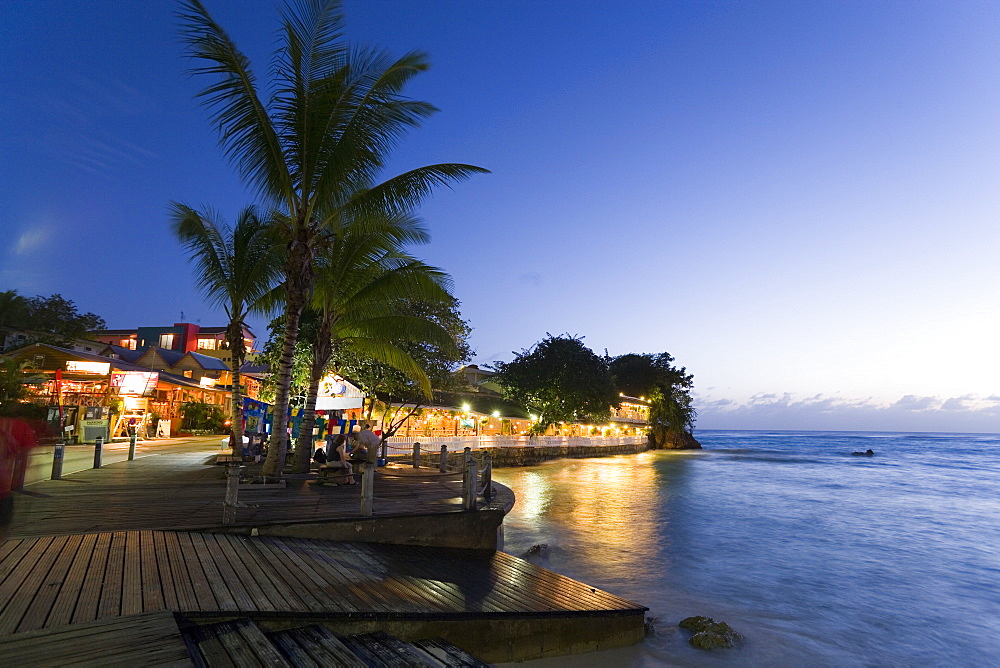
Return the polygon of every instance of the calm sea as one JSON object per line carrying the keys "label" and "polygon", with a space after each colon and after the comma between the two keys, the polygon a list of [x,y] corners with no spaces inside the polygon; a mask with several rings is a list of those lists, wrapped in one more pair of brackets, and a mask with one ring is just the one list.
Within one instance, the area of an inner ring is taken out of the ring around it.
{"label": "calm sea", "polygon": [[[549,462],[538,467],[494,470],[494,479],[514,489],[518,503],[505,521],[506,552],[521,556],[534,544],[548,544],[548,555],[531,561],[648,606],[657,632],[632,648],[547,661],[546,665],[804,666],[1000,666],[1000,435],[895,433],[697,431],[704,450]],[[691,648],[676,622],[689,615],[707,615],[726,622],[748,638],[742,647],[709,653]],[[873,458],[850,455],[871,448]]]}

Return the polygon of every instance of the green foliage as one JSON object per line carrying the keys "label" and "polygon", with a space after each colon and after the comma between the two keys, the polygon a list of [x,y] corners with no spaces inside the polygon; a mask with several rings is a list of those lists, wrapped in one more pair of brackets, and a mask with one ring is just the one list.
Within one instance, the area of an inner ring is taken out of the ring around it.
{"label": "green foliage", "polygon": [[606,359],[598,356],[583,344],[582,339],[565,335],[557,337],[549,334],[531,349],[523,350],[510,363],[497,362],[492,365],[497,374],[491,379],[503,388],[505,396],[525,406],[539,417],[532,430],[541,434],[551,423],[579,421],[602,422],[610,418],[610,407],[619,405],[618,397]]}
{"label": "green foliage", "polygon": [[0,416],[34,418],[45,420],[47,407],[22,402],[27,395],[27,389],[29,385],[43,382],[44,378],[25,375],[24,369],[29,365],[28,361],[17,361],[11,358],[0,359]]}
{"label": "green foliage", "polygon": [[693,406],[690,392],[693,387],[693,375],[687,374],[685,367],[678,368],[672,365],[674,358],[666,352],[657,354],[626,354],[610,360],[610,368],[618,391],[628,396],[645,397],[651,402],[649,422],[652,427],[673,434],[691,431],[697,414]]}
{"label": "green foliage", "polygon": [[105,329],[107,325],[102,318],[92,313],[79,313],[73,301],[65,299],[59,294],[54,294],[48,297],[37,296],[32,298],[24,298],[12,290],[0,293],[0,325],[35,335],[33,340],[60,345],[84,337],[87,332]]}
{"label": "green foliage", "polygon": [[221,408],[215,405],[202,402],[186,402],[181,405],[182,421],[181,429],[185,431],[204,431],[208,433],[223,433],[225,417]]}
{"label": "green foliage", "polygon": [[270,449],[264,470],[270,476],[281,471],[285,450],[283,443],[291,378],[290,359],[299,331],[299,320],[313,286],[316,252],[324,231],[335,228],[340,222],[375,214],[395,215],[412,210],[437,187],[461,181],[485,169],[453,162],[420,167],[380,182],[389,155],[401,137],[437,110],[431,105],[403,95],[407,82],[429,67],[424,53],[414,52],[392,59],[384,50],[353,46],[343,41],[344,19],[340,0],[314,0],[284,4],[269,85],[260,87],[247,57],[198,0],[184,0],[178,13],[186,49],[194,64],[192,74],[207,80],[198,96],[209,110],[224,152],[248,186],[283,213],[280,223],[288,251],[284,266],[285,322],[282,345],[288,354],[279,356],[276,368],[275,432],[281,445]]}

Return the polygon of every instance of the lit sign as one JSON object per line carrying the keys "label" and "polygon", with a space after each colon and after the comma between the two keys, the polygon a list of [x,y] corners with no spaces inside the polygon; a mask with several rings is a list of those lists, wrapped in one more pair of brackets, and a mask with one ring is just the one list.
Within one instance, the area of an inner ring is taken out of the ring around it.
{"label": "lit sign", "polygon": [[66,370],[70,372],[92,374],[107,375],[110,369],[110,363],[79,361],[70,360],[66,362]]}
{"label": "lit sign", "polygon": [[201,386],[208,387],[214,387],[216,383],[215,379],[205,376],[203,376],[199,381]]}
{"label": "lit sign", "polygon": [[152,396],[156,386],[158,378],[158,372],[121,371],[123,372],[113,372],[111,382],[112,387],[118,388],[118,394],[125,395]]}
{"label": "lit sign", "polygon": [[317,399],[316,410],[344,410],[362,407],[364,395],[361,391],[336,374],[328,374],[320,383]]}

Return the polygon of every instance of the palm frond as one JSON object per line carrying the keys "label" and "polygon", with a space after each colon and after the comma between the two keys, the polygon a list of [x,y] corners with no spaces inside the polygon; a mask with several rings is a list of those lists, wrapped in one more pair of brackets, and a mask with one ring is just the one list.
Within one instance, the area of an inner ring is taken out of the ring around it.
{"label": "palm frond", "polygon": [[216,81],[198,92],[198,96],[210,111],[212,120],[220,135],[220,143],[226,155],[235,165],[242,176],[264,196],[286,203],[290,211],[295,209],[296,193],[279,136],[275,131],[267,108],[259,98],[255,78],[248,59],[236,46],[230,37],[212,18],[199,0],[183,0],[178,15],[185,44],[191,57],[208,63],[189,70],[191,74],[212,76]]}

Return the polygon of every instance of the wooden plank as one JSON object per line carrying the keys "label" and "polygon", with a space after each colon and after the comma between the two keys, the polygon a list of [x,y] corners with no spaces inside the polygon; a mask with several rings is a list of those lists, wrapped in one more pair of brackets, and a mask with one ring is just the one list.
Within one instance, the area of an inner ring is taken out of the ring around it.
{"label": "wooden plank", "polygon": [[85,576],[83,585],[73,613],[72,623],[91,622],[97,618],[100,597],[106,570],[106,564],[112,537],[111,533],[102,533],[97,535],[95,547]]}
{"label": "wooden plank", "polygon": [[257,600],[249,591],[249,583],[244,584],[235,563],[229,561],[229,556],[215,534],[203,534],[204,540],[212,559],[217,567],[219,575],[219,583],[227,588],[235,600],[238,610],[245,611],[258,611],[257,603],[261,603],[265,605],[264,609],[269,609],[264,601]]}
{"label": "wooden plank", "polygon": [[4,573],[3,567],[3,563],[11,553],[21,546],[24,541],[22,539],[10,538],[0,542],[0,574]]}
{"label": "wooden plank", "polygon": [[122,596],[122,602],[121,615],[135,615],[143,612],[143,588],[141,568],[140,535],[138,531],[128,531],[126,535],[123,569]]}
{"label": "wooden plank", "polygon": [[264,665],[256,660],[253,650],[245,644],[240,633],[240,626],[251,622],[241,619],[214,625],[216,634],[229,655],[236,665],[242,667]]}
{"label": "wooden plank", "polygon": [[[206,580],[217,601],[217,610],[224,610],[235,611],[241,609],[234,595],[226,585],[216,563],[213,559],[207,540],[210,536],[194,533],[186,534],[197,557],[197,561],[201,566]],[[218,546],[212,541],[215,551]]]}
{"label": "wooden plank", "polygon": [[289,565],[284,576],[291,586],[295,588],[313,610],[337,610],[342,612],[355,609],[354,606],[346,604],[343,600],[332,598],[326,595],[325,590],[330,586],[330,582],[324,578],[312,568],[312,564],[308,564],[296,550],[292,549],[284,539],[267,537],[259,539],[258,544],[261,549],[267,549],[276,554],[280,553],[287,561]]}
{"label": "wooden plank", "polygon": [[257,625],[246,619],[245,623],[239,624],[237,626],[242,645],[251,650],[256,660],[263,666],[289,666],[289,664],[277,649],[264,634]]}
{"label": "wooden plank", "polygon": [[188,653],[172,614],[167,612],[161,612],[152,617],[144,616],[112,619],[26,633],[0,638],[0,656],[4,657],[4,666],[128,665],[191,665]]}
{"label": "wooden plank", "polygon": [[[155,531],[149,532],[152,545],[152,552],[161,587],[163,607],[168,610],[180,611],[183,607],[179,601],[169,561],[164,532]],[[145,555],[148,548],[144,545],[143,550]]]}
{"label": "wooden plank", "polygon": [[337,552],[336,544],[328,543],[322,545],[305,539],[298,539],[295,544],[315,565],[315,571],[329,578],[339,594],[353,599],[356,610],[367,610],[379,612],[391,612],[392,608],[375,590],[364,586],[364,581],[368,579],[363,572],[343,565],[345,555]]}
{"label": "wooden plank", "polygon": [[45,627],[56,627],[66,625],[70,623],[84,584],[86,573],[98,539],[98,534],[86,534],[84,536],[50,613],[45,622]]}
{"label": "wooden plank", "polygon": [[[300,565],[301,559],[289,553],[281,553],[276,547],[272,540],[262,538],[254,541],[253,547],[260,555],[259,564],[264,576],[268,578],[273,582],[280,583],[278,586],[286,591],[293,591],[309,611],[317,612],[328,609],[319,601],[314,592],[315,585],[308,573],[303,572]],[[274,567],[275,562],[281,564],[280,568]]]}
{"label": "wooden plank", "polygon": [[60,590],[83,541],[83,536],[72,536],[67,539],[44,578],[38,591],[32,600],[15,632],[23,632],[37,629],[43,626],[58,596]]}
{"label": "wooden plank", "polygon": [[113,532],[107,558],[107,563],[103,579],[104,585],[100,594],[100,600],[97,611],[97,619],[120,616],[122,600],[122,590],[124,571],[126,532]]}
{"label": "wooden plank", "polygon": [[22,618],[37,595],[44,582],[47,575],[58,555],[68,540],[65,535],[54,539],[46,550],[40,553],[38,557],[14,593],[3,607],[3,613],[0,617],[0,635],[8,635],[14,632],[20,623]]}
{"label": "wooden plank", "polygon": [[[400,611],[410,610],[428,612],[436,610],[442,612],[455,612],[455,608],[439,598],[434,591],[390,574],[394,571],[392,563],[380,563],[385,572],[378,583],[397,601],[396,606],[402,605]],[[353,554],[360,563],[373,563],[382,560],[369,550],[362,551],[359,544],[349,543],[342,543],[341,547]]]}
{"label": "wooden plank", "polygon": [[157,560],[157,556],[151,531],[140,531],[139,536],[140,566],[140,583],[142,590],[142,602],[143,612],[150,612],[164,609],[164,587],[161,581]]}
{"label": "wooden plank", "polygon": [[2,617],[10,601],[21,586],[23,582],[40,557],[54,541],[54,537],[46,537],[38,539],[27,540],[17,549],[16,553],[9,556],[10,564],[6,564],[10,569],[0,586],[0,617]]}
{"label": "wooden plank", "polygon": [[191,585],[191,579],[188,575],[187,567],[184,562],[184,552],[181,548],[180,539],[177,534],[171,531],[163,532],[163,543],[167,550],[167,561],[170,566],[170,576],[174,583],[174,591],[177,596],[177,610],[186,612],[198,609],[198,599],[194,594],[194,589]]}
{"label": "wooden plank", "polygon": [[213,611],[223,609],[221,600],[217,599],[208,575],[202,565],[202,556],[199,551],[204,552],[207,559],[207,551],[202,540],[196,545],[193,539],[193,534],[185,532],[177,534],[179,550],[176,555],[176,562],[185,566],[190,578],[192,589],[197,601],[197,610]]}
{"label": "wooden plank", "polygon": [[[262,567],[265,557],[252,546],[257,540],[238,535],[216,535],[220,545],[224,549],[241,580],[255,600],[261,599],[274,610],[303,611],[309,609],[296,595],[295,591],[285,588],[276,587],[271,575],[266,573]],[[258,609],[266,609],[261,602],[257,602]]]}

